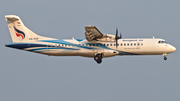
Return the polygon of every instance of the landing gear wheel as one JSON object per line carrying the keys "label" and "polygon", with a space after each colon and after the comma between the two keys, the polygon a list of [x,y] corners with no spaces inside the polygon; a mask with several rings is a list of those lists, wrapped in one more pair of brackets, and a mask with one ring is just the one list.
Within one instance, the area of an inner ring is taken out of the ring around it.
{"label": "landing gear wheel", "polygon": [[100,59],[96,61],[99,65],[102,61],[102,59]]}
{"label": "landing gear wheel", "polygon": [[102,54],[97,54],[94,58],[94,59],[99,65],[102,61]]}
{"label": "landing gear wheel", "polygon": [[164,60],[167,60],[167,57],[164,57]]}

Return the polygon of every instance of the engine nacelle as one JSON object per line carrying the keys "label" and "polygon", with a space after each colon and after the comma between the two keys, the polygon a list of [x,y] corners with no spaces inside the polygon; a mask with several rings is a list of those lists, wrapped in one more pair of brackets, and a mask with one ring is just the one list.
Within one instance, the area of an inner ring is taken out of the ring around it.
{"label": "engine nacelle", "polygon": [[104,34],[103,37],[102,37],[96,40],[99,40],[97,41],[108,42],[115,42],[115,35],[108,34]]}

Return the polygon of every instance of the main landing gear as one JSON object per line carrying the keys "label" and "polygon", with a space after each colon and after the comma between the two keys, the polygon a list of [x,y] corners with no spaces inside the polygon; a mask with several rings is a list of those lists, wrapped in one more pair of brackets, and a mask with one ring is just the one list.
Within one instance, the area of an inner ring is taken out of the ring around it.
{"label": "main landing gear", "polygon": [[99,65],[102,61],[102,54],[98,54],[100,53],[96,54],[96,57],[95,55],[94,59]]}

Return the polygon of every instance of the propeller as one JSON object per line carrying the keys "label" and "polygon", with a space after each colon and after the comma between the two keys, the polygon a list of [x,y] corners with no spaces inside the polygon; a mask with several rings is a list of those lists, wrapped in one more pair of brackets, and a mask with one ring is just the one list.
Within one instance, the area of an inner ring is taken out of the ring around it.
{"label": "propeller", "polygon": [[119,38],[120,40],[122,37],[121,31],[120,34],[120,38],[118,35],[118,29],[116,27],[116,34],[115,38],[116,44],[116,49],[118,45],[118,42],[117,42]]}

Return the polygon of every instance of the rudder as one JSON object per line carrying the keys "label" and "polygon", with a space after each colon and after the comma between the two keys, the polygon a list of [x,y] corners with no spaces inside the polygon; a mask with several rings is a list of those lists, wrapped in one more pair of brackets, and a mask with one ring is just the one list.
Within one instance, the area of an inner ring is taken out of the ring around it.
{"label": "rudder", "polygon": [[18,43],[31,41],[42,40],[50,39],[52,38],[43,37],[36,34],[26,27],[18,16],[14,15],[6,15],[5,17],[8,25],[9,31],[10,32],[13,43]]}

